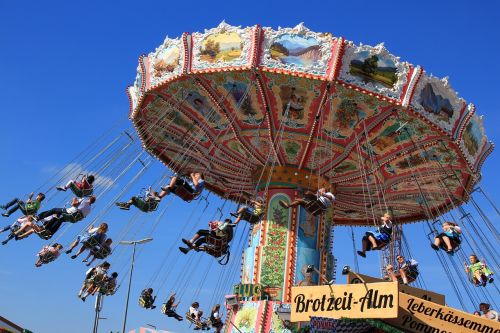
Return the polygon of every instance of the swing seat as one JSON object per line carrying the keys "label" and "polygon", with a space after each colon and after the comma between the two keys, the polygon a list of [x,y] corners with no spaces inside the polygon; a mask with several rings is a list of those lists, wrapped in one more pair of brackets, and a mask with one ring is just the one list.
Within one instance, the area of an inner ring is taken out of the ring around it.
{"label": "swing seat", "polygon": [[91,251],[91,252],[97,260],[98,259],[104,259],[110,255],[112,251],[111,250],[106,248],[101,245],[99,245],[99,246],[92,250]]}
{"label": "swing seat", "polygon": [[84,216],[82,212],[80,211],[78,211],[70,215],[70,217],[68,221],[71,223],[75,223],[80,221],[84,219]]}
{"label": "swing seat", "polygon": [[246,209],[241,215],[242,216],[241,219],[246,221],[250,223],[251,224],[255,224],[260,223],[262,217],[262,213],[261,215],[257,215],[249,213]]}
{"label": "swing seat", "polygon": [[151,308],[153,304],[152,300],[148,300],[146,299],[142,296],[140,296],[138,302],[140,307],[147,309]]}
{"label": "swing seat", "polygon": [[220,258],[217,262],[221,265],[225,265],[228,263],[230,255],[229,246],[227,239],[227,237],[220,238],[211,236],[208,235],[206,244],[202,246],[204,247],[203,251],[215,258]]}
{"label": "swing seat", "polygon": [[310,214],[314,216],[318,216],[326,212],[327,209],[320,201],[316,200],[310,200],[312,201],[308,201],[304,207],[306,211]]}
{"label": "swing seat", "polygon": [[190,311],[187,311],[185,316],[186,320],[190,322],[190,324],[192,324],[196,326],[198,328],[203,330],[204,329],[209,326],[199,321],[194,318],[192,318],[189,312]]}
{"label": "swing seat", "polygon": [[78,197],[81,198],[89,196],[93,194],[93,186],[92,186],[88,189],[81,189],[76,186],[75,183],[71,183],[70,188],[73,193]]}
{"label": "swing seat", "polygon": [[442,244],[441,243],[440,248],[446,252],[451,255],[453,255],[459,251],[461,247],[461,241],[457,241],[456,239],[450,239],[450,242],[452,246],[452,250],[448,252],[446,246],[443,241]]}
{"label": "swing seat", "polygon": [[146,201],[144,198],[137,198],[135,206],[141,211],[146,213],[156,211],[158,207],[159,203],[159,202],[156,201],[151,199],[151,200]]}
{"label": "swing seat", "polygon": [[45,229],[43,229],[40,233],[36,233],[39,237],[45,240],[48,240],[53,236],[51,232]]}
{"label": "swing seat", "polygon": [[229,246],[228,245],[227,239],[226,237],[220,238],[211,236],[207,236],[207,241],[204,247],[204,251],[208,254],[216,258],[218,258],[226,254],[227,254]]}
{"label": "swing seat", "polygon": [[103,285],[99,288],[99,293],[104,294],[102,295],[110,296],[115,294],[117,289],[116,286],[113,286],[113,288],[111,288],[105,284],[101,284]]}
{"label": "swing seat", "polygon": [[43,266],[43,264],[47,264],[55,260],[56,258],[56,256],[49,252],[41,256],[39,256],[40,262],[41,262]]}
{"label": "swing seat", "polygon": [[190,187],[187,182],[183,177],[179,177],[176,181],[175,186],[175,190],[172,192],[184,201],[189,202],[198,198],[201,192],[193,192],[193,191]]}

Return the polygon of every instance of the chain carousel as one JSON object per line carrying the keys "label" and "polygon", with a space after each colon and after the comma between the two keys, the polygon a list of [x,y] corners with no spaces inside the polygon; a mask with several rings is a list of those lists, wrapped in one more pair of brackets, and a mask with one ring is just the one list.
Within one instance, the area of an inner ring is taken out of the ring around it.
{"label": "chain carousel", "polygon": [[[242,259],[241,284],[261,285],[265,298],[239,300],[239,310],[230,312],[227,319],[226,332],[276,332],[285,330],[283,322],[277,319],[276,308],[290,302],[292,286],[321,284],[320,279],[333,280],[335,273],[335,261],[332,251],[334,226],[373,226],[381,215],[389,211],[396,226],[425,220],[431,228],[439,217],[469,200],[471,192],[480,179],[480,168],[493,147],[485,135],[481,117],[476,114],[475,107],[458,96],[447,80],[431,76],[421,67],[400,60],[380,44],[376,46],[359,45],[328,33],[314,33],[301,24],[293,28],[235,27],[222,22],[218,27],[201,32],[187,33],[176,39],[167,38],[154,52],[140,57],[135,83],[127,90],[130,100],[130,118],[147,151],[176,172],[203,171],[208,190],[224,198],[240,203],[247,199],[244,194],[265,199],[265,216],[252,227]],[[278,202],[291,203],[308,191],[315,192],[319,188],[326,188],[336,196],[333,210],[319,212],[308,206],[285,209]],[[395,248],[387,252],[387,260],[393,260]],[[307,274],[307,267],[316,267],[317,274]]]}

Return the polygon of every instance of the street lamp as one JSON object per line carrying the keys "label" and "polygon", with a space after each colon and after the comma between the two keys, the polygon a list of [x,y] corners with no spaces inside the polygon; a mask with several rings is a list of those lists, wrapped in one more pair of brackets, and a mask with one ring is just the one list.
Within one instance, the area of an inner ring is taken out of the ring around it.
{"label": "street lamp", "polygon": [[124,316],[122,333],[125,333],[127,316],[128,310],[129,297],[130,293],[132,278],[133,271],[135,258],[136,246],[138,244],[143,244],[149,242],[153,240],[152,238],[147,238],[138,240],[130,241],[120,241],[119,244],[126,245],[134,245],[133,252],[129,280],[128,289],[126,301],[125,312]]}

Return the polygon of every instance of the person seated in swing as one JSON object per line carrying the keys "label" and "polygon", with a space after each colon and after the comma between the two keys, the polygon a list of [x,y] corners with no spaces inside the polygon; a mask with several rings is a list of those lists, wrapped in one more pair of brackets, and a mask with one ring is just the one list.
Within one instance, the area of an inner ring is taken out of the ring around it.
{"label": "person seated in swing", "polygon": [[36,267],[40,267],[44,264],[46,264],[58,258],[60,254],[60,250],[64,247],[62,245],[58,243],[54,243],[53,245],[48,246],[44,246],[37,254],[38,258],[37,262],[35,264]]}
{"label": "person seated in swing", "polygon": [[34,192],[31,192],[26,201],[20,200],[19,198],[15,198],[10,201],[4,205],[1,205],[0,208],[8,211],[4,212],[1,216],[8,217],[12,214],[19,209],[25,216],[29,215],[33,215],[37,213],[41,205],[41,203],[45,198],[45,194],[40,192],[33,200]]}
{"label": "person seated in swing", "polygon": [[461,243],[461,229],[456,223],[447,221],[449,222],[443,222],[442,226],[443,232],[436,236],[433,243],[430,244],[432,248],[437,251],[441,248],[449,254],[453,254],[455,249],[457,249]]}
{"label": "person seated in swing", "polygon": [[232,239],[234,234],[233,229],[236,224],[232,224],[230,219],[225,219],[224,222],[220,221],[211,221],[209,224],[209,229],[202,229],[198,230],[195,234],[190,240],[182,239],[182,242],[189,247],[179,247],[179,249],[182,253],[186,254],[193,249],[197,251],[205,251],[203,244],[207,243],[207,238],[212,237],[218,239],[226,239],[228,244]]}
{"label": "person seated in swing", "polygon": [[358,255],[364,258],[366,257],[366,252],[383,248],[390,242],[392,234],[392,229],[393,225],[392,223],[390,214],[386,213],[381,218],[382,224],[377,231],[373,231],[366,232],[362,239],[362,250],[357,252]]}
{"label": "person seated in swing", "polygon": [[108,238],[99,246],[95,246],[91,248],[90,247],[89,253],[86,258],[81,261],[83,262],[87,262],[90,257],[93,256],[90,262],[87,263],[86,266],[90,266],[96,259],[104,259],[111,254],[112,251],[111,246],[113,242],[112,238]]}
{"label": "person seated in swing", "polygon": [[331,207],[336,197],[329,191],[325,188],[321,188],[315,193],[310,191],[306,191],[305,196],[302,198],[295,199],[292,203],[288,204],[286,201],[280,200],[279,203],[282,207],[287,208],[287,209],[293,207],[300,205],[305,207],[312,202],[316,202],[318,204],[322,211],[326,211],[330,207]]}
{"label": "person seated in swing", "polygon": [[[118,274],[117,272],[113,272],[110,277],[106,276],[105,280],[103,282],[100,286],[99,288],[99,292],[103,295],[112,295],[116,292],[117,284],[117,280]],[[96,290],[92,290],[94,291],[90,295],[94,295]]]}
{"label": "person seated in swing", "polygon": [[144,212],[150,212],[156,210],[158,203],[158,193],[152,189],[150,185],[146,190],[143,195],[133,196],[129,201],[125,202],[115,202],[116,206],[123,210],[129,210],[132,205],[138,208]]}
{"label": "person seated in swing", "polygon": [[10,232],[9,236],[3,241],[2,240],[2,245],[6,245],[10,240],[14,238],[18,239],[16,236],[15,232],[24,226],[25,230],[25,231],[29,231],[34,220],[34,216],[28,215],[17,219],[13,224],[6,227],[1,230],[0,229],[0,233],[9,230]]}
{"label": "person seated in swing", "polygon": [[470,266],[464,261],[464,268],[466,272],[471,276],[471,281],[476,287],[481,285],[484,287],[487,283],[491,283],[494,281],[493,274],[494,274],[484,262],[478,260],[478,257],[474,254],[469,255]]}
{"label": "person seated in swing", "polygon": [[224,323],[221,318],[220,309],[220,304],[216,304],[212,309],[210,314],[209,321],[210,322],[212,327],[214,327],[216,333],[220,333],[224,324]]}
{"label": "person seated in swing", "polygon": [[407,285],[412,282],[416,280],[419,274],[418,267],[418,262],[413,259],[406,260],[402,255],[398,255],[396,258],[399,268],[397,273],[392,265],[387,265],[386,269],[392,281],[397,282],[402,280],[403,284]]}
{"label": "person seated in swing", "polygon": [[202,315],[203,315],[203,311],[199,309],[199,304],[198,302],[194,302],[189,309],[188,314],[190,321],[195,324],[196,327],[193,329],[198,330],[202,330],[209,329],[207,324],[205,320],[203,320]]}
{"label": "person seated in swing", "polygon": [[69,255],[78,244],[82,244],[82,246],[77,253],[70,258],[74,259],[80,255],[83,251],[90,249],[93,245],[100,244],[104,242],[106,238],[106,233],[108,230],[108,223],[101,223],[98,227],[94,228],[93,224],[89,226],[86,231],[83,235],[78,235],[75,241],[71,244],[69,249],[65,253]]}
{"label": "person seated in swing", "polygon": [[242,219],[252,223],[256,223],[252,221],[259,221],[264,213],[265,204],[265,200],[259,196],[256,200],[250,200],[250,205],[246,205],[241,207],[236,213],[231,213],[230,215],[237,218],[236,219],[233,224],[238,224]]}
{"label": "person seated in swing", "polygon": [[176,309],[179,304],[179,302],[175,303],[175,297],[176,293],[172,293],[169,297],[166,303],[163,304],[162,309],[162,313],[163,313],[169,317],[174,317],[176,320],[181,321],[183,320],[183,317],[176,313]]}
{"label": "person seated in swing", "polygon": [[191,194],[192,194],[193,198],[200,194],[203,190],[205,186],[204,175],[200,172],[194,172],[187,176],[177,176],[172,177],[169,186],[161,187],[161,191],[158,198],[160,200],[167,195],[171,193],[175,194],[178,188],[182,187],[186,190]]}
{"label": "person seated in swing", "polygon": [[33,233],[41,234],[45,235],[44,238],[48,239],[53,236],[64,222],[75,223],[85,218],[91,211],[91,207],[97,198],[94,195],[84,199],[73,198],[70,208],[54,208],[48,211],[43,212],[38,215],[38,220],[41,220],[42,226],[37,225],[34,221],[27,223],[17,231],[14,234],[20,239],[28,237]]}
{"label": "person seated in swing", "polygon": [[156,301],[156,296],[153,296],[153,289],[151,288],[146,288],[148,289],[143,289],[141,293],[140,298],[143,301],[139,303],[146,309],[154,309],[157,307],[154,305],[155,299]]}
{"label": "person seated in swing", "polygon": [[[86,273],[85,279],[81,289],[78,294],[78,297],[84,301],[89,294],[88,290],[93,291],[94,287],[99,284],[105,281],[107,277],[106,274],[111,265],[106,261],[98,265],[89,269]],[[85,292],[85,295],[82,294]]]}
{"label": "person seated in swing", "polygon": [[93,175],[85,175],[79,183],[77,180],[69,180],[67,184],[64,186],[58,186],[55,188],[59,191],[67,191],[67,189],[72,189],[75,194],[76,195],[80,197],[82,196],[86,196],[86,194],[91,194],[93,190],[93,185],[95,180],[95,176]]}

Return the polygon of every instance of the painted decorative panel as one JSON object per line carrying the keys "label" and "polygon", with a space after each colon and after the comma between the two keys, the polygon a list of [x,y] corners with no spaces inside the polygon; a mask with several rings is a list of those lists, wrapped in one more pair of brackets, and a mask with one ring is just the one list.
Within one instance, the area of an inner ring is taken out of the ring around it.
{"label": "painted decorative panel", "polygon": [[374,47],[366,45],[357,46],[351,42],[347,42],[342,61],[342,66],[339,79],[345,82],[391,98],[400,100],[404,87],[407,82],[407,77],[410,70],[410,65],[405,62],[401,62],[399,58],[389,53],[382,43]]}
{"label": "painted decorative panel", "polygon": [[261,47],[261,66],[293,72],[302,72],[315,75],[326,76],[329,62],[332,56],[333,37],[328,33],[320,33],[312,32],[301,23],[293,28],[280,28],[276,31],[269,28],[264,28],[264,38]]}
{"label": "painted decorative panel", "polygon": [[435,77],[423,75],[418,83],[416,87],[414,96],[411,103],[415,110],[445,131],[449,134],[453,134],[457,121],[460,119],[461,113],[465,105],[465,101],[457,96],[457,94],[450,85],[447,78],[441,80]]}
{"label": "painted decorative panel", "polygon": [[175,77],[183,73],[186,57],[184,46],[182,38],[172,39],[167,37],[161,46],[160,46],[153,52],[148,55],[149,63],[150,85],[154,87]]}
{"label": "painted decorative panel", "polygon": [[218,69],[228,67],[247,67],[251,65],[252,61],[252,51],[254,47],[255,34],[257,27],[248,27],[244,28],[232,26],[223,21],[218,27],[206,30],[203,34],[197,32],[192,34],[193,45],[192,46],[192,61],[191,68],[193,72],[200,71],[207,71],[213,69]]}

